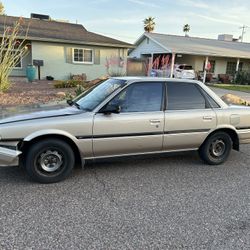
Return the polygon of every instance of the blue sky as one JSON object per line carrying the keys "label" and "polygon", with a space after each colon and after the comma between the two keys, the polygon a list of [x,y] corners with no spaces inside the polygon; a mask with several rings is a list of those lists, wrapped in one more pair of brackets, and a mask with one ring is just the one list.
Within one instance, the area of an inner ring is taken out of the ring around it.
{"label": "blue sky", "polygon": [[[102,34],[132,43],[143,33],[143,25],[142,20],[149,16],[155,17],[156,27],[154,32],[170,34],[183,35],[182,29],[184,24],[188,23],[191,27],[190,36],[213,38],[217,38],[217,34],[232,34],[237,37],[242,34],[239,28],[244,24],[250,26],[250,0],[211,0],[207,1],[199,0],[159,0],[155,1],[151,0],[58,0],[1,0],[5,7],[6,14],[9,15],[29,17],[31,13],[40,13],[49,15],[54,19],[65,19],[71,22],[77,22],[82,24],[90,31]],[[244,36],[244,42],[250,42],[250,27]]]}

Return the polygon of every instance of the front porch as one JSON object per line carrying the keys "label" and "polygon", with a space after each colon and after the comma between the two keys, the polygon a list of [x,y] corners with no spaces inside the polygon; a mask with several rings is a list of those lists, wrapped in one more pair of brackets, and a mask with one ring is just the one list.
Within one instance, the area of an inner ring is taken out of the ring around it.
{"label": "front porch", "polygon": [[186,64],[192,66],[196,74],[196,79],[202,79],[204,83],[206,78],[209,82],[211,80],[219,80],[223,77],[227,76],[228,79],[233,79],[238,71],[243,71],[250,72],[250,59],[246,59],[225,57],[216,57],[212,56],[196,55],[169,53],[157,53],[153,54],[142,54],[140,58],[144,58],[148,62],[147,71],[146,75],[150,75],[153,70],[156,74],[156,76],[170,77],[171,78],[173,77],[174,65],[177,64]]}

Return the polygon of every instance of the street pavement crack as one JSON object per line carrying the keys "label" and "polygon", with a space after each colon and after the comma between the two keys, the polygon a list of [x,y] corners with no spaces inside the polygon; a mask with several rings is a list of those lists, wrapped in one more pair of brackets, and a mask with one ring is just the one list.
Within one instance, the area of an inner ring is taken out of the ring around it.
{"label": "street pavement crack", "polygon": [[114,204],[118,209],[119,205],[114,198],[111,193],[109,188],[107,186],[104,180],[103,180],[98,176],[97,172],[93,167],[91,170],[93,174],[95,179],[102,187],[102,189],[104,193],[110,202],[110,203]]}

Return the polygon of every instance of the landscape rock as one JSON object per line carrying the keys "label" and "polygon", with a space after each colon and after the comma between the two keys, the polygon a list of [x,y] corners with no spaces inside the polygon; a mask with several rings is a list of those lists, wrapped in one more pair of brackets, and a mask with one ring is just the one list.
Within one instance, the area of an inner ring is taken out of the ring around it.
{"label": "landscape rock", "polygon": [[62,98],[66,97],[66,93],[64,92],[57,92],[56,95],[57,97]]}
{"label": "landscape rock", "polygon": [[228,104],[244,105],[250,105],[250,103],[243,99],[238,96],[231,94],[226,94],[222,96],[221,99]]}

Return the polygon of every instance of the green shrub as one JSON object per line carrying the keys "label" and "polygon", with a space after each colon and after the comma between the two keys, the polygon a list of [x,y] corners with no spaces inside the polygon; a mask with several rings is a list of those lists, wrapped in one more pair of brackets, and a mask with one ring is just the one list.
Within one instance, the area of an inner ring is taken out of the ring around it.
{"label": "green shrub", "polygon": [[245,85],[250,85],[250,73],[245,71],[239,71],[236,75],[235,82],[236,84]]}
{"label": "green shrub", "polygon": [[77,96],[81,94],[85,91],[85,88],[81,85],[77,85],[77,88],[75,90],[75,96]]}
{"label": "green shrub", "polygon": [[83,86],[84,84],[84,82],[80,80],[57,80],[55,81],[54,82],[54,87],[57,88],[73,88],[78,86],[79,85]]}

